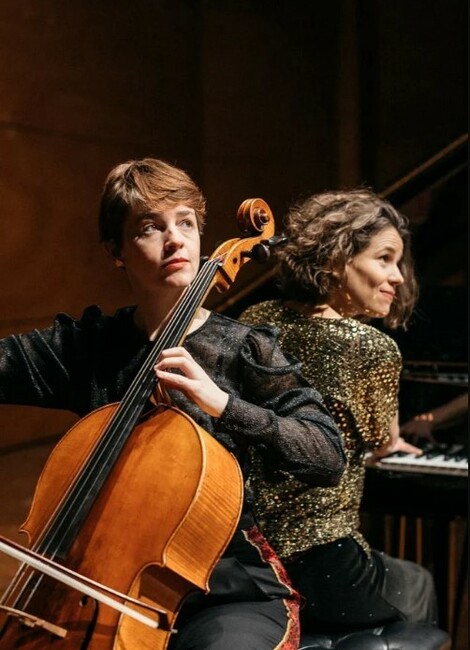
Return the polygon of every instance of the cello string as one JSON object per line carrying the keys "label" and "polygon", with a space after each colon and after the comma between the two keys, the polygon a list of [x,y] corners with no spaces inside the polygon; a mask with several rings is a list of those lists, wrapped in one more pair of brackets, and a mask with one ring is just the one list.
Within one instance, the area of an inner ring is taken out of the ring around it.
{"label": "cello string", "polygon": [[[104,441],[81,473],[72,489],[74,493],[60,511],[62,522],[70,510],[75,509],[76,515],[69,523],[65,531],[62,531],[62,539],[78,517],[76,502],[86,488],[91,492],[106,468],[102,462],[104,457],[108,457],[122,447],[121,439],[125,437],[131,420],[130,426],[131,430],[135,425],[133,418],[138,417],[144,404],[154,387],[156,378],[153,368],[161,351],[171,345],[183,335],[191,316],[200,305],[201,293],[206,290],[208,285],[217,271],[221,261],[217,260],[211,264],[205,263],[184,300],[180,304],[169,324],[155,342],[151,350],[127,392],[118,410],[111,420],[103,437]],[[47,540],[46,545],[42,552],[52,552],[54,558],[60,547],[61,539],[56,536]],[[88,485],[82,476],[85,472],[88,477]],[[50,549],[53,542],[57,544],[56,548]],[[99,471],[93,479],[93,473]],[[195,298],[199,299],[195,305]],[[123,422],[128,425],[123,427]],[[90,476],[92,481],[90,485]]]}

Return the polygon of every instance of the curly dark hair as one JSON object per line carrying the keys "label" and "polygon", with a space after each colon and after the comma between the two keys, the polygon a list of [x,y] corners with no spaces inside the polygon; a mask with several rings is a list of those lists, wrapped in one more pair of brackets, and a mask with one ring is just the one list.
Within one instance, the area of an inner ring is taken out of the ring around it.
{"label": "curly dark hair", "polygon": [[397,296],[384,323],[391,328],[405,327],[417,300],[418,289],[411,252],[410,232],[407,218],[401,214],[387,201],[368,189],[329,191],[313,195],[292,207],[285,218],[287,243],[278,250],[277,274],[281,290],[290,299],[317,305],[324,303],[338,285],[338,274],[341,278],[348,262],[368,246],[372,237],[384,229],[393,226],[398,232],[403,242],[404,251],[398,266],[405,282],[397,288]]}
{"label": "curly dark hair", "polygon": [[111,170],[106,179],[101,198],[99,214],[99,234],[101,242],[110,242],[116,254],[120,252],[122,245],[122,238],[124,221],[131,210],[158,206],[173,207],[179,204],[183,204],[194,209],[200,232],[202,232],[206,214],[206,201],[200,189],[185,171],[164,161],[152,158],[145,158],[140,160],[132,160],[118,165]]}

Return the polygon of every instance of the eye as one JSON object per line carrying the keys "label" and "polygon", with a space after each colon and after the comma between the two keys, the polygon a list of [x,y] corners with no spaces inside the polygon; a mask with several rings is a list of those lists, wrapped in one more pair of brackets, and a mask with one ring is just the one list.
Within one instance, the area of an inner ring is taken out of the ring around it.
{"label": "eye", "polygon": [[179,223],[179,226],[185,229],[191,229],[195,227],[195,223],[194,219],[188,218],[184,218],[186,219],[182,219]]}
{"label": "eye", "polygon": [[391,263],[393,262],[393,258],[392,254],[388,253],[383,253],[379,255],[379,260],[383,261],[385,263]]}
{"label": "eye", "polygon": [[158,231],[162,229],[161,227],[154,222],[149,222],[142,224],[141,231],[144,234],[150,234],[156,231]]}

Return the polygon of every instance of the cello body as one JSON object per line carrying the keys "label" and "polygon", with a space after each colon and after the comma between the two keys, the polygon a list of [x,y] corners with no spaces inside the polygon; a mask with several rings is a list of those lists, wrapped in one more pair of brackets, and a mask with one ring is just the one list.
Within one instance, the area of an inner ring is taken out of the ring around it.
{"label": "cello body", "polygon": [[[38,627],[29,628],[17,619],[8,620],[0,637],[0,650],[57,648],[61,650],[164,650],[168,645],[173,622],[185,596],[195,589],[207,591],[210,574],[235,531],[242,503],[243,485],[240,469],[234,457],[190,418],[173,407],[162,407],[145,417],[135,428],[115,466],[112,480],[105,484],[72,545],[66,559],[67,566],[80,574],[167,611],[167,619],[155,630],[44,576],[40,590],[22,584],[28,580],[28,570],[16,587],[22,593],[19,601],[28,600],[28,611],[41,619],[50,620],[68,632],[63,639]],[[73,479],[80,471],[116,409],[116,405],[107,405],[83,418],[65,435],[52,452],[38,481],[30,513],[21,530],[27,534],[32,545],[36,543]],[[217,526],[212,516],[217,511]]]}

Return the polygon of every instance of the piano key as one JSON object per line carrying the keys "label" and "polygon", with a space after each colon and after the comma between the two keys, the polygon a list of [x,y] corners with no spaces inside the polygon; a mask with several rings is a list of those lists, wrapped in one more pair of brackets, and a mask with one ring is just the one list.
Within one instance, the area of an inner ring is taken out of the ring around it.
{"label": "piano key", "polygon": [[460,444],[451,444],[445,453],[445,458],[452,458],[456,460],[462,460],[466,458],[466,454],[464,446]]}
{"label": "piano key", "polygon": [[390,468],[395,467],[403,470],[408,469],[408,471],[420,471],[435,470],[444,473],[452,473],[456,470],[460,470],[468,474],[468,458],[459,460],[453,459],[446,459],[443,454],[437,455],[430,458],[423,456],[415,456],[410,454],[402,456],[391,456],[380,459],[380,464],[384,468]]}
{"label": "piano key", "polygon": [[444,445],[438,445],[432,449],[428,448],[427,452],[420,455],[409,454],[405,452],[396,452],[386,457],[378,459],[374,459],[372,454],[367,455],[367,462],[369,466],[373,466],[379,469],[413,472],[429,472],[443,474],[457,474],[460,476],[468,476],[468,458],[464,449],[456,447],[455,452],[448,446]]}

